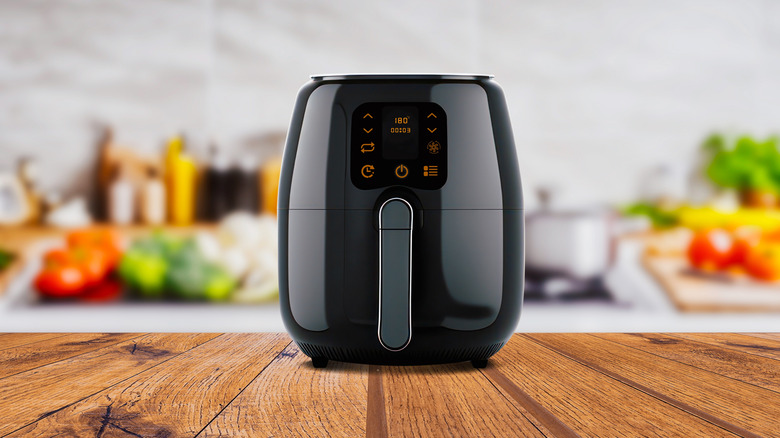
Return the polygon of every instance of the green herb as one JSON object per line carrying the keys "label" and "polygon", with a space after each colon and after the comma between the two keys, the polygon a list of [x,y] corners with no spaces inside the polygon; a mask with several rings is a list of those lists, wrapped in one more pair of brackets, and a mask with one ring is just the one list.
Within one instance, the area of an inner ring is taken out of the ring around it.
{"label": "green herb", "polygon": [[4,250],[0,250],[0,271],[4,270],[7,267],[14,261],[15,257],[16,256],[12,253]]}
{"label": "green herb", "polygon": [[675,211],[661,208],[652,204],[640,202],[638,203],[632,204],[622,209],[623,214],[630,216],[641,216],[649,218],[655,228],[667,228],[672,227],[678,224],[678,216]]}
{"label": "green herb", "polygon": [[712,182],[722,187],[733,188],[739,190],[750,190],[767,191],[780,194],[780,151],[778,151],[778,137],[773,137],[760,141],[748,136],[738,137],[730,146],[728,140],[721,135],[712,135],[704,142],[703,148],[711,154],[712,158],[706,169],[706,174]]}

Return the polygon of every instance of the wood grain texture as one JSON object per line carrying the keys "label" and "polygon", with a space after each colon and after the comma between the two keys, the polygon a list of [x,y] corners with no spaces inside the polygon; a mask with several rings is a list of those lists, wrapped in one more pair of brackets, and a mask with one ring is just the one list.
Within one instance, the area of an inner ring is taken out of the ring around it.
{"label": "wood grain texture", "polygon": [[[503,350],[492,359],[496,367],[518,387],[576,432],[584,436],[678,436],[682,437],[703,436],[711,437],[735,435],[702,419],[692,416],[679,409],[566,357],[529,339],[515,335]],[[570,334],[574,340],[586,335]]]}
{"label": "wood grain texture", "polygon": [[383,384],[389,436],[427,437],[432,436],[460,437],[465,436],[506,436],[507,432],[515,436],[536,437],[544,436],[526,416],[527,412],[520,408],[509,398],[502,396],[485,376],[468,362],[447,365],[404,367],[383,367]]}
{"label": "wood grain texture", "polygon": [[239,393],[257,376],[290,341],[286,335],[240,334],[226,334],[189,350],[175,357],[55,413],[9,436],[35,436],[195,436]]}
{"label": "wood grain texture", "polygon": [[717,346],[728,349],[732,349],[773,359],[780,360],[780,340],[764,339],[760,340],[748,335],[729,333],[674,333],[673,336],[694,341]]}
{"label": "wood grain texture", "polygon": [[526,417],[535,424],[538,430],[546,436],[553,436],[559,438],[574,438],[578,437],[577,433],[561,421],[548,410],[515,385],[494,366],[488,366],[482,371],[503,393],[507,394],[518,403],[521,408],[527,411]]}
{"label": "wood grain texture", "polygon": [[388,438],[387,417],[384,396],[382,367],[377,365],[373,365],[369,367],[366,425],[366,436],[369,438]]}
{"label": "wood grain texture", "polygon": [[672,335],[656,334],[597,334],[601,338],[649,352],[659,356],[758,386],[780,392],[780,363],[776,360],[700,342],[690,341]]}
{"label": "wood grain texture", "polygon": [[331,362],[326,369],[314,369],[310,360],[294,344],[290,344],[248,387],[235,398],[198,437],[268,437],[308,436],[360,437],[366,434],[367,390],[368,366]]}
{"label": "wood grain texture", "polygon": [[593,369],[597,370],[633,387],[676,406],[683,410],[746,437],[751,433],[777,437],[780,432],[780,418],[777,414],[780,404],[780,394],[671,360],[665,359],[643,351],[613,343],[606,343],[594,336],[579,336],[574,338],[569,335],[555,334],[528,334],[527,336]]}
{"label": "wood grain texture", "polygon": [[40,341],[60,337],[67,336],[70,334],[64,333],[2,333],[0,336],[0,350],[16,347],[29,344]]}
{"label": "wood grain texture", "polygon": [[217,334],[150,334],[11,376],[0,380],[0,436],[7,434],[36,421],[40,420],[80,400],[178,355],[217,336]]}
{"label": "wood grain texture", "polygon": [[140,336],[140,334],[90,334],[84,333],[61,337],[57,337],[2,350],[0,350],[0,379],[41,366],[66,359]]}
{"label": "wood grain texture", "polygon": [[744,333],[743,335],[759,338],[763,339],[776,340],[780,341],[780,333]]}
{"label": "wood grain texture", "polygon": [[[780,436],[780,392],[765,383],[778,370],[778,334],[537,334],[515,335],[484,370],[473,369],[469,363],[415,367],[371,366],[331,362],[326,369],[313,369],[311,362],[284,334],[72,334],[55,337],[0,336],[13,346],[0,351],[0,360],[20,371],[0,379],[0,436],[201,437],[312,436],[507,436],[571,437],[580,436],[707,436]],[[120,336],[138,336],[126,341]]]}

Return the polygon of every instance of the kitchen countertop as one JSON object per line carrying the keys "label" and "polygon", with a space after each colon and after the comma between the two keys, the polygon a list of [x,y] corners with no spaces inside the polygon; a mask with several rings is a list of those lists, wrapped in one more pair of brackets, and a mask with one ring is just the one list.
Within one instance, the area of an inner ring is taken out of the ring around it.
{"label": "kitchen countertop", "polygon": [[285,334],[161,334],[114,334],[14,333],[0,336],[0,436],[321,436],[442,436],[779,436],[780,425],[780,334],[516,334],[484,370],[473,369],[469,363],[412,367],[372,366],[331,362],[327,369],[315,369]]}

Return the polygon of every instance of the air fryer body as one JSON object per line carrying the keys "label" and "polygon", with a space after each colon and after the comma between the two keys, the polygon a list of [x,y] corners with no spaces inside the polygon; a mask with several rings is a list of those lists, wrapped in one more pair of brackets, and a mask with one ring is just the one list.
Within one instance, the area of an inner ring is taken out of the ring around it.
{"label": "air fryer body", "polygon": [[523,216],[521,187],[515,146],[503,92],[489,76],[391,75],[315,77],[299,91],[286,144],[279,190],[279,228],[280,300],[285,327],[303,352],[313,358],[379,364],[417,364],[486,360],[505,344],[517,325],[522,305],[523,265]]}

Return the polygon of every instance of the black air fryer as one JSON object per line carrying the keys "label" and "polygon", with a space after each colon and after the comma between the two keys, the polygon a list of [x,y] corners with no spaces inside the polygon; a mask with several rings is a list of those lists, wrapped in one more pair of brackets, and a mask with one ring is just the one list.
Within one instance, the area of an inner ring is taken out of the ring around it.
{"label": "black air fryer", "polygon": [[299,91],[287,139],[279,190],[279,257],[280,301],[286,329],[302,351],[311,357],[315,367],[324,367],[329,360],[378,364],[425,364],[468,361],[481,368],[507,341],[517,325],[522,305],[523,267],[523,206],[516,151],[503,91],[490,75],[316,75]]}

